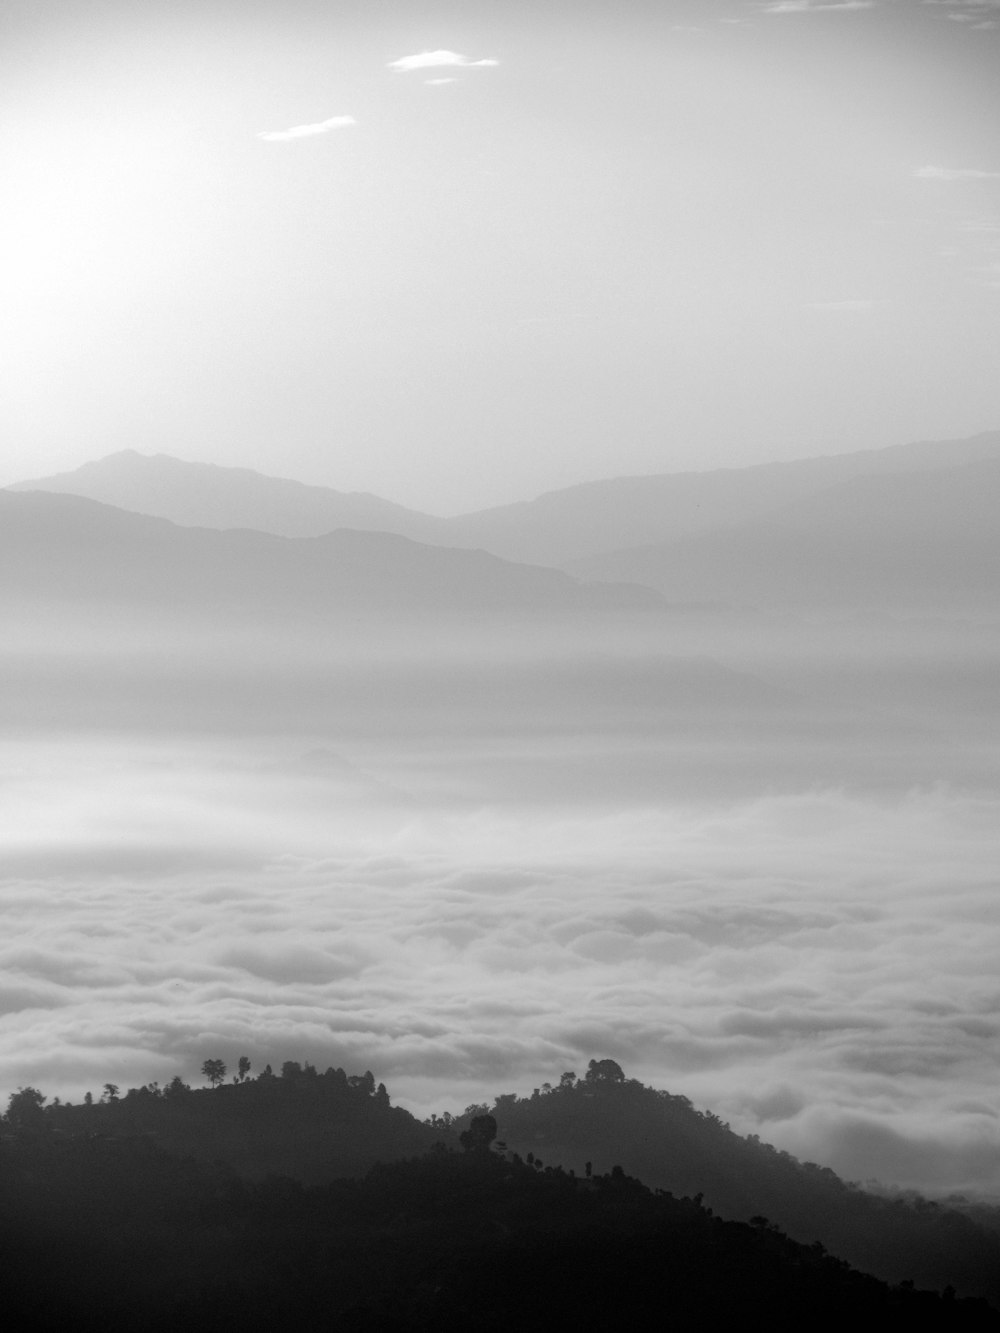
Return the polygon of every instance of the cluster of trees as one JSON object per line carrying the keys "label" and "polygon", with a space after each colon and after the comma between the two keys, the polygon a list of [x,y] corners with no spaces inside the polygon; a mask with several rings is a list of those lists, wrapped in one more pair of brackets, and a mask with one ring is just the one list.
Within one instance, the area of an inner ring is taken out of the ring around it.
{"label": "cluster of trees", "polygon": [[333,1066],[321,1072],[312,1064],[286,1060],[277,1073],[268,1065],[255,1074],[250,1056],[241,1056],[230,1075],[224,1060],[212,1057],[201,1064],[202,1086],[192,1086],[179,1074],[161,1086],[157,1081],[124,1090],[110,1083],[99,1098],[89,1093],[77,1104],[47,1098],[35,1088],[22,1088],[10,1096],[6,1117],[0,1118],[0,1133],[47,1133],[59,1136],[99,1135],[105,1139],[144,1135],[172,1153],[205,1161],[223,1161],[250,1178],[277,1172],[315,1183],[344,1175],[361,1175],[377,1161],[395,1159],[428,1149],[438,1136],[401,1108],[392,1106],[384,1084],[377,1084],[370,1070],[355,1075]]}
{"label": "cluster of trees", "polygon": [[[5,1119],[9,1128],[22,1130],[41,1127],[45,1120],[43,1109],[48,1099],[37,1087],[30,1086],[19,1088],[9,1096]],[[368,1070],[362,1075],[346,1075],[343,1070],[330,1067],[324,1076],[349,1088],[380,1099],[389,1098],[383,1082],[376,1086],[374,1075]],[[127,1096],[177,1097],[193,1090],[178,1073],[165,1087],[155,1081],[128,1091]],[[303,1066],[294,1061],[285,1061],[281,1068],[280,1078],[288,1082],[299,1082],[320,1077],[316,1067],[307,1062]],[[227,1064],[220,1058],[208,1058],[201,1065],[200,1073],[213,1090],[224,1084],[227,1076]],[[238,1056],[235,1072],[231,1075],[233,1085],[242,1085],[250,1080],[252,1062],[248,1056]],[[121,1101],[121,1087],[108,1081],[103,1086],[100,1102],[105,1105]],[[267,1064],[257,1079],[264,1080],[275,1078],[271,1065]],[[87,1091],[83,1103],[86,1107],[94,1105],[94,1095]],[[61,1103],[57,1098],[53,1104],[60,1107]]]}
{"label": "cluster of trees", "polygon": [[[280,1078],[286,1082],[299,1084],[322,1077],[387,1103],[388,1095],[384,1082],[377,1085],[370,1069],[362,1075],[346,1075],[343,1070],[330,1068],[321,1076],[314,1065],[288,1061],[281,1065]],[[9,1129],[41,1128],[45,1122],[44,1108],[48,1098],[35,1087],[20,1088],[9,1096],[5,1119]],[[591,1059],[583,1083],[592,1089],[628,1083],[620,1065],[610,1059]],[[127,1092],[126,1098],[147,1096],[175,1098],[193,1091],[178,1073],[165,1087],[155,1081]],[[203,1061],[200,1070],[202,1076],[214,1090],[224,1085],[229,1070],[222,1059],[213,1057]],[[240,1055],[231,1078],[233,1085],[240,1086],[249,1082],[253,1063],[247,1055]],[[121,1102],[121,1090],[118,1084],[107,1082],[103,1086],[100,1102],[105,1105]],[[446,1111],[441,1117],[432,1116],[425,1123],[434,1128],[449,1130],[457,1123],[457,1118]],[[573,1090],[580,1081],[574,1071],[562,1073],[558,1086],[563,1091]],[[465,1117],[488,1115],[490,1108],[484,1103],[466,1107]],[[267,1063],[256,1081],[275,1079],[271,1065]],[[506,1105],[517,1097],[513,1094],[497,1098],[497,1105]],[[84,1106],[94,1106],[93,1094],[89,1092],[84,1095]],[[553,1091],[552,1084],[546,1083],[532,1095]],[[62,1105],[57,1098],[53,1106]]]}

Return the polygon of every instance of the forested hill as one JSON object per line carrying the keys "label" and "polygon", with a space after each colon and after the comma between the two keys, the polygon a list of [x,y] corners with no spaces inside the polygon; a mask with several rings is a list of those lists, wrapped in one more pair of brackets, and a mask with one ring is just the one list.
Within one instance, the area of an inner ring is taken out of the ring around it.
{"label": "forested hill", "polygon": [[405,1109],[392,1106],[384,1084],[376,1084],[371,1072],[348,1076],[342,1068],[330,1068],[322,1073],[309,1064],[287,1061],[276,1075],[268,1068],[257,1076],[236,1074],[227,1080],[223,1062],[209,1060],[205,1068],[222,1071],[212,1087],[192,1088],[178,1076],[162,1088],[154,1083],[120,1095],[118,1087],[107,1083],[99,1099],[86,1103],[45,1105],[36,1116],[17,1102],[14,1114],[44,1125],[61,1138],[83,1135],[113,1140],[142,1137],[171,1155],[224,1164],[248,1180],[281,1174],[311,1185],[365,1173],[372,1165],[425,1152],[442,1137],[440,1132],[420,1122]]}
{"label": "forested hill", "polygon": [[911,1282],[891,1287],[826,1254],[821,1245],[799,1246],[760,1217],[748,1224],[722,1220],[698,1201],[651,1191],[619,1170],[589,1179],[490,1152],[488,1142],[374,1168],[363,1181],[344,1180],[311,1189],[283,1177],[249,1184],[223,1167],[178,1160],[143,1139],[48,1138],[30,1135],[4,1151],[0,1243],[3,1311],[17,1330],[275,1330],[455,1330],[608,1330],[633,1327],[789,1329],[858,1323],[883,1330],[1000,1328],[1000,1317],[984,1302],[916,1290]]}
{"label": "forested hill", "polygon": [[737,1135],[713,1113],[696,1111],[687,1098],[648,1087],[626,1077],[614,1060],[592,1061],[583,1079],[567,1072],[555,1087],[545,1086],[529,1097],[501,1096],[494,1107],[500,1134],[510,1149],[582,1171],[588,1161],[597,1172],[617,1164],[652,1187],[703,1197],[705,1204],[723,1216],[744,1220],[760,1213],[801,1242],[818,1241],[847,1261],[892,1282],[912,1278],[931,1287],[953,1284],[959,1291],[986,1296],[1000,1308],[1000,1235],[953,1208],[920,1198],[885,1197],[844,1181],[828,1168],[799,1160],[755,1138]]}
{"label": "forested hill", "polygon": [[[614,1060],[592,1061],[584,1078],[565,1073],[556,1085],[423,1123],[396,1107],[374,1077],[289,1063],[251,1078],[245,1058],[230,1082],[221,1061],[206,1061],[202,1071],[214,1086],[192,1090],[182,1079],[121,1093],[112,1083],[80,1105],[50,1102],[30,1087],[12,1095],[0,1133],[0,1273],[6,1273],[7,1308],[20,1301],[23,1328],[85,1327],[91,1311],[102,1328],[156,1328],[186,1318],[192,1327],[317,1328],[353,1312],[356,1327],[410,1328],[563,1326],[561,1310],[575,1327],[602,1328],[668,1311],[679,1327],[710,1326],[752,1305],[770,1328],[790,1328],[828,1308],[844,1318],[867,1316],[896,1327],[1000,1327],[993,1310],[957,1297],[997,1297],[1000,1239],[958,1212],[924,1202],[888,1202],[845,1184],[832,1173],[737,1135],[686,1100],[627,1079]],[[913,1288],[944,1290],[941,1300]]]}

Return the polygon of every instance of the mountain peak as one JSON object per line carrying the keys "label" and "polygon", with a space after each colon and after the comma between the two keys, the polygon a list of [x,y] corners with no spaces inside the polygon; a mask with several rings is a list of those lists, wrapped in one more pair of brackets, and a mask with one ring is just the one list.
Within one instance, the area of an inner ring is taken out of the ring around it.
{"label": "mountain peak", "polygon": [[270,477],[248,468],[188,461],[166,453],[145,454],[128,447],[81,465],[78,469],[13,484],[11,491],[42,491],[72,494],[154,517],[165,518],[182,526],[223,529],[248,528],[281,536],[298,537],[318,536],[339,528],[393,532],[419,540],[434,540],[436,520],[365,492],[348,493],[284,478]]}

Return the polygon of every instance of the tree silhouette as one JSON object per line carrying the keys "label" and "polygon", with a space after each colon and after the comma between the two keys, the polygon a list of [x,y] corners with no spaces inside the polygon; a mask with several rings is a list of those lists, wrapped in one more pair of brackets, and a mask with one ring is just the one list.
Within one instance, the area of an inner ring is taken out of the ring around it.
{"label": "tree silhouette", "polygon": [[496,1119],[490,1114],[474,1116],[468,1129],[462,1132],[459,1137],[463,1150],[469,1152],[488,1153],[492,1142],[496,1139],[498,1130]]}
{"label": "tree silhouette", "polygon": [[251,1061],[246,1055],[241,1055],[238,1060],[237,1078],[239,1082],[244,1082],[247,1078],[250,1072],[251,1066]]}
{"label": "tree silhouette", "polygon": [[118,1085],[108,1082],[103,1085],[103,1095],[102,1100],[109,1102],[113,1102],[118,1099],[120,1090]]}
{"label": "tree silhouette", "polygon": [[44,1125],[43,1103],[48,1099],[37,1088],[29,1087],[20,1088],[9,1096],[6,1117],[8,1125],[15,1129],[38,1129]]}
{"label": "tree silhouette", "polygon": [[224,1080],[226,1072],[226,1064],[220,1059],[208,1059],[202,1063],[201,1071],[202,1075],[209,1081],[213,1088],[216,1087]]}
{"label": "tree silhouette", "polygon": [[620,1065],[612,1059],[595,1060],[591,1059],[588,1065],[588,1071],[586,1075],[586,1082],[591,1084],[598,1083],[625,1083],[625,1075]]}

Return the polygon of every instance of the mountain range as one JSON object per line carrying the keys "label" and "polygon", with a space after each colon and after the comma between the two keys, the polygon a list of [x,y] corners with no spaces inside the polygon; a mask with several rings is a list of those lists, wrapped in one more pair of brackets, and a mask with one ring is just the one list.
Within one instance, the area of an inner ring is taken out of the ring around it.
{"label": "mountain range", "polygon": [[906,612],[940,609],[958,612],[997,607],[1000,588],[1000,459],[986,459],[933,471],[859,476],[783,506],[759,518],[642,547],[631,547],[570,562],[566,567],[584,578],[640,582],[676,601],[729,600],[763,607],[806,610],[834,608],[880,608]]}
{"label": "mountain range", "polygon": [[216,530],[190,527],[65,494],[0,492],[0,597],[10,605],[38,602],[109,605],[145,612],[158,609],[190,614],[273,614],[293,618],[374,613],[414,618],[429,614],[477,616],[487,612],[548,613],[657,608],[663,599],[648,589],[590,585],[561,571],[503,560],[484,551],[442,548],[383,532],[337,529],[320,537],[291,539],[245,529]]}
{"label": "mountain range", "polygon": [[[993,610],[1000,592],[1000,534],[993,520],[1000,500],[1000,431],[960,440],[928,441],[871,451],[708,472],[613,478],[548,493],[530,501],[442,519],[365,494],[350,494],[230,468],[123,450],[70,472],[15,484],[7,495],[31,492],[74,496],[192,529],[249,529],[278,538],[325,538],[326,548],[303,544],[278,555],[278,547],[230,535],[225,543],[192,537],[187,550],[204,571],[206,558],[231,570],[245,559],[257,573],[261,590],[279,585],[294,548],[304,568],[371,565],[373,582],[363,596],[374,596],[379,579],[391,581],[402,600],[413,595],[403,570],[419,583],[418,569],[439,582],[442,596],[462,605],[463,591],[486,581],[485,603],[518,598],[539,606],[570,596],[570,585],[537,573],[515,592],[513,571],[478,557],[475,565],[427,552],[426,547],[473,549],[509,562],[558,567],[582,580],[646,585],[673,602],[740,603],[773,609]],[[129,533],[147,547],[166,540],[164,528],[132,526]],[[44,513],[72,514],[38,507],[33,521],[45,525]],[[420,543],[424,550],[387,541],[389,536]],[[96,522],[77,510],[70,526]],[[145,582],[149,574],[141,557],[133,565]],[[122,520],[103,516],[122,539]],[[357,535],[332,539],[328,535],[347,528]],[[218,574],[222,585],[235,586],[232,574]],[[360,533],[382,533],[387,540],[363,539]],[[8,502],[3,524],[16,521]]]}

